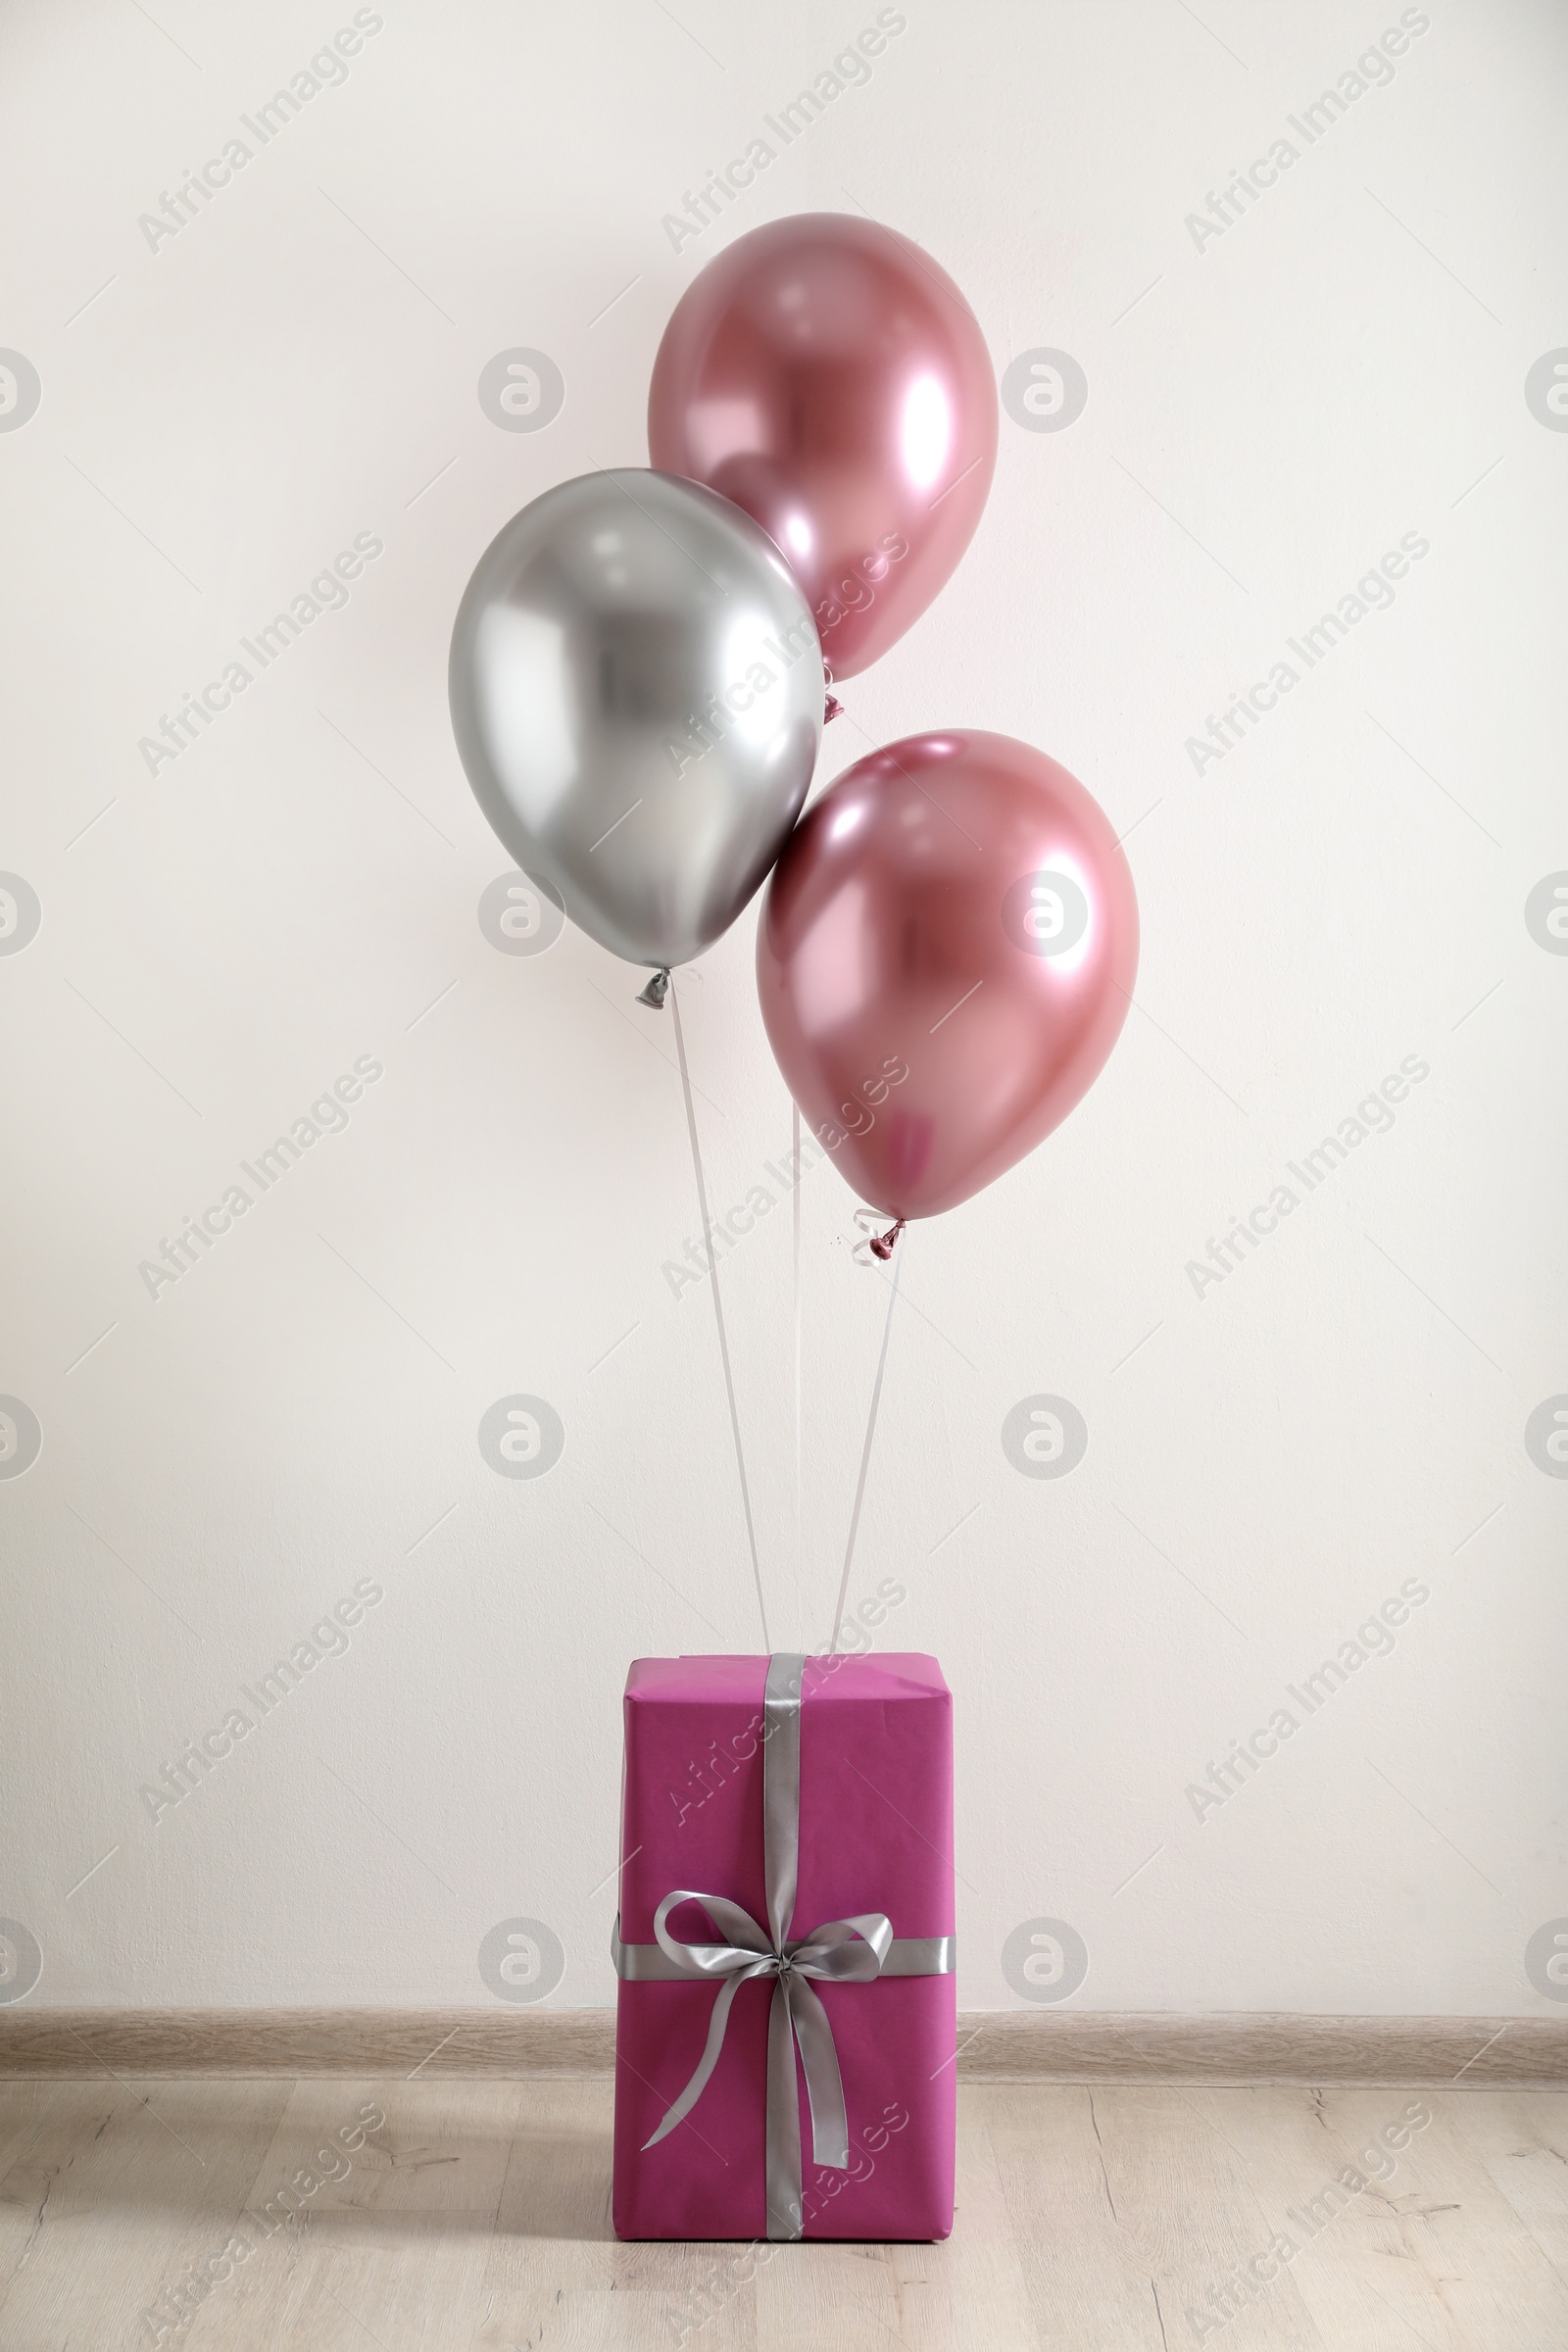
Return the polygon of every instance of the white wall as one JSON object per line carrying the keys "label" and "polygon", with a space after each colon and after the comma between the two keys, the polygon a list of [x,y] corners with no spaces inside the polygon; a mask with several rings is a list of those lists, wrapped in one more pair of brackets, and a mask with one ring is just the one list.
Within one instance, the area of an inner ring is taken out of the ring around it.
{"label": "white wall", "polygon": [[[674,253],[661,220],[877,15],[861,7],[378,5],[383,29],[191,224],[151,251],[137,220],[355,15],[348,5],[36,4],[8,12],[0,158],[11,271],[0,336],[38,369],[39,411],[0,444],[6,699],[0,862],[37,892],[38,936],[0,962],[5,1174],[0,1388],[37,1415],[42,1453],[1,1485],[0,1912],[37,1938],[39,2003],[482,2003],[481,1939],[520,1916],[561,1938],[560,2003],[609,2000],[620,1687],[633,1654],[759,1643],[710,1298],[664,1274],[698,1225],[669,1025],[631,1004],[637,977],[571,932],[533,959],[496,952],[475,907],[503,864],[451,747],[443,683],[451,614],[475,557],[510,512],[590,465],[643,463],[647,373],[672,303],[725,237],[785,212],[858,205],[919,239],[968,291],[998,365],[1052,346],[1087,370],[1087,411],[1054,434],[1004,421],[993,502],[961,571],[825,739],[824,778],[897,734],[965,721],[1016,733],[1063,760],[1127,829],[1144,920],[1139,1004],[1103,1079],[1063,1130],[989,1195],[909,1237],[853,1587],[907,1586],[879,1641],[938,1653],[959,1700],[961,2000],[1008,2005],[1003,1941],[1030,1920],[1064,1920],[1088,1947],[1079,2006],[1549,2013],[1526,1942],[1564,1910],[1563,1484],[1526,1452],[1526,1416],[1568,1386],[1561,1176],[1567,963],[1526,928],[1526,895],[1568,862],[1561,763],[1565,438],[1526,406],[1526,370],[1568,338],[1562,292],[1568,27],[1549,0],[1436,0],[1396,70],[1309,148],[1285,126],[1400,17],[1391,0],[1084,7],[906,0],[906,29],[720,222]],[[791,1222],[782,1202],[735,1249],[722,1277],[777,1642],[820,1641],[837,1582],[887,1296],[836,1172],[804,1181],[805,1514],[795,1534]],[[754,995],[751,915],[683,983],[714,1202],[738,1202],[791,1133]],[[137,741],[361,532],[384,543],[352,591],[178,759],[149,773]],[[137,1265],[363,1054],[383,1065],[351,1115],[176,1284],[149,1298]],[[1408,532],[1430,552],[1244,745],[1197,774],[1186,740]],[[351,1636],[180,1804],[151,1819],[138,1789],[364,1578],[384,1592]],[[1242,1268],[1199,1298],[1184,1267],[1408,1055],[1431,1074]],[[1430,1597],[1237,1794],[1198,1816],[1186,1789],[1409,1578]],[[475,397],[484,364],[511,346],[542,348],[565,376],[564,410],[536,435],[499,431]],[[475,1444],[485,1408],[514,1391],[548,1398],[567,1436],[548,1477],[498,1478]],[[1091,1436],[1070,1477],[1021,1477],[1000,1443],[1007,1411],[1037,1392],[1073,1399]],[[1200,249],[1185,217],[1282,133],[1304,151],[1252,211]]]}

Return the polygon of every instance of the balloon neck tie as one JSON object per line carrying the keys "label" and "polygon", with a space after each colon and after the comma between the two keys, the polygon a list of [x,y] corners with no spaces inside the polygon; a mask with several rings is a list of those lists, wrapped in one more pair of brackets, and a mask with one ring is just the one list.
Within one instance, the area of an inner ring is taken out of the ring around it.
{"label": "balloon neck tie", "polygon": [[669,967],[660,967],[634,1001],[652,1009],[662,1010],[670,985],[671,975]]}
{"label": "balloon neck tie", "polygon": [[843,714],[844,707],[830,690],[825,693],[824,725]]}
{"label": "balloon neck tie", "polygon": [[872,1252],[879,1260],[885,1261],[891,1258],[896,1241],[905,1228],[906,1220],[901,1217],[885,1234],[872,1238],[869,1245]]}

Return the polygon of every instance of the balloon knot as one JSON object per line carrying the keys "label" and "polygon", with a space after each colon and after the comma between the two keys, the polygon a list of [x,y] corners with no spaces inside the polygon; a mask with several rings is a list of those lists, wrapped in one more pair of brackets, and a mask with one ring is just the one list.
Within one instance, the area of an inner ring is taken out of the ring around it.
{"label": "balloon knot", "polygon": [[905,1228],[906,1220],[901,1217],[885,1234],[871,1239],[869,1246],[872,1252],[879,1260],[886,1261],[891,1257],[897,1239]]}
{"label": "balloon knot", "polygon": [[660,967],[634,1001],[652,1009],[663,1009],[670,983],[671,975],[668,967]]}
{"label": "balloon knot", "polygon": [[844,707],[830,691],[825,694],[824,725],[843,714]]}

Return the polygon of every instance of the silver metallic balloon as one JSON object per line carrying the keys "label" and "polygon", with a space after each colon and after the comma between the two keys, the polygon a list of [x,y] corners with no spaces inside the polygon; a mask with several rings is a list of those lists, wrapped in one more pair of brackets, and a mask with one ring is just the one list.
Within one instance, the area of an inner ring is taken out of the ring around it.
{"label": "silver metallic balloon", "polygon": [[662,966],[695,957],[726,930],[764,879],[795,821],[808,787],[823,724],[823,671],[815,624],[777,547],[744,512],[702,486],[669,475],[630,468],[582,476],[547,491],[509,522],[482,556],[459,608],[450,654],[449,694],[457,747],[479,805],[514,860],[557,893],[572,920],[624,959]]}

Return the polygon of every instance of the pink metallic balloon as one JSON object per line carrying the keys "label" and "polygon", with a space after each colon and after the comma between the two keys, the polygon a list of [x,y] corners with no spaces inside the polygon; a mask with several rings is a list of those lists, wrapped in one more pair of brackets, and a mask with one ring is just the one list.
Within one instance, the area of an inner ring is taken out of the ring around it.
{"label": "pink metallic balloon", "polygon": [[973,729],[907,737],[858,761],[806,813],[787,844],[768,885],[758,935],[759,987],[769,1043],[802,1112],[858,1196],[899,1220],[933,1214],[961,1202],[1035,1148],[1076,1104],[1106,1061],[1129,1006],[1138,958],[1138,912],[1130,871],[1103,811],[1074,776],[1039,752],[1011,738]]}
{"label": "pink metallic balloon", "polygon": [[698,480],[746,510],[779,545],[813,611],[830,675],[839,681],[866,667],[904,634],[941,589],[970,541],[986,500],[997,455],[998,406],[993,371],[978,323],[953,280],[911,241],[874,222],[832,213],[787,218],[742,236],[703,270],[677,305],[660,346],[649,395],[649,446],[654,468]]}

